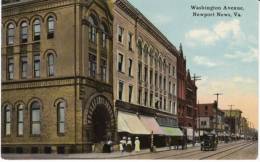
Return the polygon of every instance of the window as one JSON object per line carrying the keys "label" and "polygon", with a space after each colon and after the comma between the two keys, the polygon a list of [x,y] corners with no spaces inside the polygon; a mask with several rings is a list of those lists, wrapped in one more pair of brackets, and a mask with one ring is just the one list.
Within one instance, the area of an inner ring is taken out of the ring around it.
{"label": "window", "polygon": [[63,101],[58,104],[57,113],[57,122],[58,134],[64,134],[65,132],[65,102]]}
{"label": "window", "polygon": [[148,93],[149,92],[145,91],[144,102],[145,107],[147,105],[147,101]]}
{"label": "window", "polygon": [[129,85],[129,102],[130,104],[132,100],[132,96],[133,86],[132,85]]}
{"label": "window", "polygon": [[17,128],[18,134],[17,132],[18,136],[22,136],[23,134],[24,126],[23,128],[24,124],[24,106],[23,105],[19,105],[18,107],[17,116],[17,126],[18,130]]}
{"label": "window", "polygon": [[123,72],[123,55],[119,53],[118,58],[118,70],[119,72]]}
{"label": "window", "polygon": [[101,73],[101,81],[106,82],[106,71],[107,63],[105,59],[101,59],[100,67]]}
{"label": "window", "polygon": [[155,73],[155,85],[157,88],[158,84],[158,75],[156,71]]}
{"label": "window", "polygon": [[48,57],[48,76],[54,76],[54,55],[53,54],[49,54]]}
{"label": "window", "polygon": [[34,55],[34,76],[35,78],[39,78],[40,76],[40,55]]}
{"label": "window", "polygon": [[7,45],[13,45],[14,44],[15,32],[15,27],[12,23],[8,25],[7,38]]}
{"label": "window", "polygon": [[40,27],[40,23],[39,19],[36,19],[33,24],[33,40],[36,41],[40,40],[40,29],[41,31]]}
{"label": "window", "polygon": [[172,94],[172,86],[170,81],[169,84],[169,93]]}
{"label": "window", "polygon": [[169,70],[169,74],[171,74],[171,64],[170,63],[168,68]]}
{"label": "window", "polygon": [[172,91],[174,92],[172,92],[175,96],[176,94],[176,86],[177,85],[173,84],[173,90]]}
{"label": "window", "polygon": [[142,93],[142,89],[140,88],[138,91],[138,104],[141,104]]}
{"label": "window", "polygon": [[150,93],[150,107],[154,106],[152,105],[153,101],[153,95],[154,94]]}
{"label": "window", "polygon": [[48,22],[48,29],[47,38],[49,39],[54,38],[54,17],[53,16],[49,16],[47,20]]}
{"label": "window", "polygon": [[173,66],[173,71],[172,72],[174,77],[175,75],[175,66]]}
{"label": "window", "polygon": [[22,56],[20,57],[21,65],[20,63],[21,67],[21,77],[22,79],[27,78],[27,56]]}
{"label": "window", "polygon": [[41,131],[40,130],[41,123],[39,122],[41,121],[40,118],[41,113],[40,106],[39,102],[36,101],[32,103],[31,106],[31,134],[34,135],[40,135]]}
{"label": "window", "polygon": [[160,97],[160,104],[159,108],[162,109],[162,97]]}
{"label": "window", "polygon": [[176,102],[173,102],[173,109],[172,113],[175,114],[176,114]]}
{"label": "window", "polygon": [[26,22],[22,22],[21,24],[20,39],[21,43],[26,43],[28,40],[28,26]]}
{"label": "window", "polygon": [[172,109],[173,111],[172,106],[172,101],[169,101],[169,110],[168,111],[172,113]]}
{"label": "window", "polygon": [[164,90],[166,90],[166,77],[164,77],[164,83],[163,81],[164,86]]}
{"label": "window", "polygon": [[152,85],[153,77],[153,70],[150,70],[150,85]]}
{"label": "window", "polygon": [[164,97],[164,110],[166,110],[166,99]]}
{"label": "window", "polygon": [[128,50],[131,51],[132,51],[132,38],[133,34],[129,32],[128,35]]}
{"label": "window", "polygon": [[144,71],[145,75],[144,73],[145,77],[144,75],[144,81],[147,82],[147,77],[148,69],[146,65],[144,70],[146,71]]}
{"label": "window", "polygon": [[128,66],[129,66],[128,71],[128,76],[132,76],[132,59],[129,59]]}
{"label": "window", "polygon": [[142,42],[139,40],[137,44],[138,52],[139,55],[142,55]]}
{"label": "window", "polygon": [[142,64],[143,63],[139,62],[138,67],[138,79],[140,83],[142,80]]}
{"label": "window", "polygon": [[88,20],[90,24],[89,29],[89,40],[94,43],[96,42],[96,24],[93,17],[91,16],[90,15]]}
{"label": "window", "polygon": [[4,122],[5,126],[4,124],[5,128],[5,132],[4,132],[6,136],[11,135],[11,107],[8,105],[7,105],[4,110],[5,115]]}
{"label": "window", "polygon": [[106,48],[106,36],[107,30],[104,24],[101,24],[101,28],[100,26],[101,30],[102,34],[101,33],[102,39],[102,47],[105,48]]}
{"label": "window", "polygon": [[96,67],[97,65],[96,60],[96,56],[92,54],[89,54],[89,73],[90,77],[95,78],[96,76]]}
{"label": "window", "polygon": [[160,74],[159,79],[159,85],[161,89],[162,87],[162,76]]}
{"label": "window", "polygon": [[123,95],[122,97],[123,94],[124,81],[123,83],[123,81],[119,81],[119,100],[122,100]]}
{"label": "window", "polygon": [[7,76],[9,80],[13,80],[14,78],[14,61],[13,57],[9,57],[8,60],[8,67]]}
{"label": "window", "polygon": [[118,29],[118,41],[121,43],[123,43],[123,36],[124,28],[123,28],[119,26]]}

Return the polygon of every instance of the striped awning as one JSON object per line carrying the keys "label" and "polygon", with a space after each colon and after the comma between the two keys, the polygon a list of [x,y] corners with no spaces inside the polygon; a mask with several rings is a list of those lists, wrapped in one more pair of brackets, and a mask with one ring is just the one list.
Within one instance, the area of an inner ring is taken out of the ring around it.
{"label": "striped awning", "polygon": [[166,127],[161,127],[163,130],[165,135],[170,136],[183,136],[183,132],[178,128]]}
{"label": "striped awning", "polygon": [[148,131],[149,130],[151,132],[153,132],[153,134],[162,135],[164,135],[164,133],[162,129],[161,129],[159,125],[155,119],[156,118],[145,116],[140,116],[140,119],[143,124],[144,124]]}

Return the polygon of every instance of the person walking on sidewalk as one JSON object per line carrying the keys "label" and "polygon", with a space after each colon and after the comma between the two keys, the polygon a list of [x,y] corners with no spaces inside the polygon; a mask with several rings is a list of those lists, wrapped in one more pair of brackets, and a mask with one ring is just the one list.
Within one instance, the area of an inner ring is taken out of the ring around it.
{"label": "person walking on sidewalk", "polygon": [[132,150],[132,142],[130,137],[129,136],[127,142],[126,146],[126,150],[127,152],[131,152]]}
{"label": "person walking on sidewalk", "polygon": [[139,152],[140,150],[140,142],[139,137],[136,137],[135,140],[135,152]]}
{"label": "person walking on sidewalk", "polygon": [[123,137],[120,141],[120,151],[123,152],[125,151],[126,147],[126,137]]}

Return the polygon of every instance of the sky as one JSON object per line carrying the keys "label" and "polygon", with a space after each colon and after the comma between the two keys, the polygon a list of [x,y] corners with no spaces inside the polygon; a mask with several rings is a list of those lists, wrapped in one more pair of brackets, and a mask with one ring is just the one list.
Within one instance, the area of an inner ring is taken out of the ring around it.
{"label": "sky", "polygon": [[[255,128],[258,127],[258,15],[258,8],[256,0],[160,0],[127,0],[146,16],[167,38],[177,49],[182,42],[183,51],[187,61],[187,67],[191,73],[200,76],[202,80],[197,81],[198,91],[198,103],[210,103],[217,99],[213,94],[218,93],[224,94],[219,97],[219,104],[221,109],[229,109],[229,105],[234,105],[232,109],[239,109],[243,111],[242,115],[247,118],[253,124]],[[190,6],[209,6],[220,7],[222,10],[192,10]],[[216,16],[193,16],[193,12],[206,14],[207,13],[214,13]],[[224,6],[231,7],[239,7],[243,10],[223,10]],[[230,16],[217,16],[217,12],[230,14]],[[234,16],[235,11],[241,16]]]}

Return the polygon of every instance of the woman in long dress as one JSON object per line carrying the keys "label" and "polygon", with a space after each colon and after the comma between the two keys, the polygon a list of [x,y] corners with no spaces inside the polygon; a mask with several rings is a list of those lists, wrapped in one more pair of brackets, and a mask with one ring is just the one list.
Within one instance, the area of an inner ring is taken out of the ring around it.
{"label": "woman in long dress", "polygon": [[138,137],[136,137],[135,142],[135,152],[139,152],[140,150],[140,141]]}

